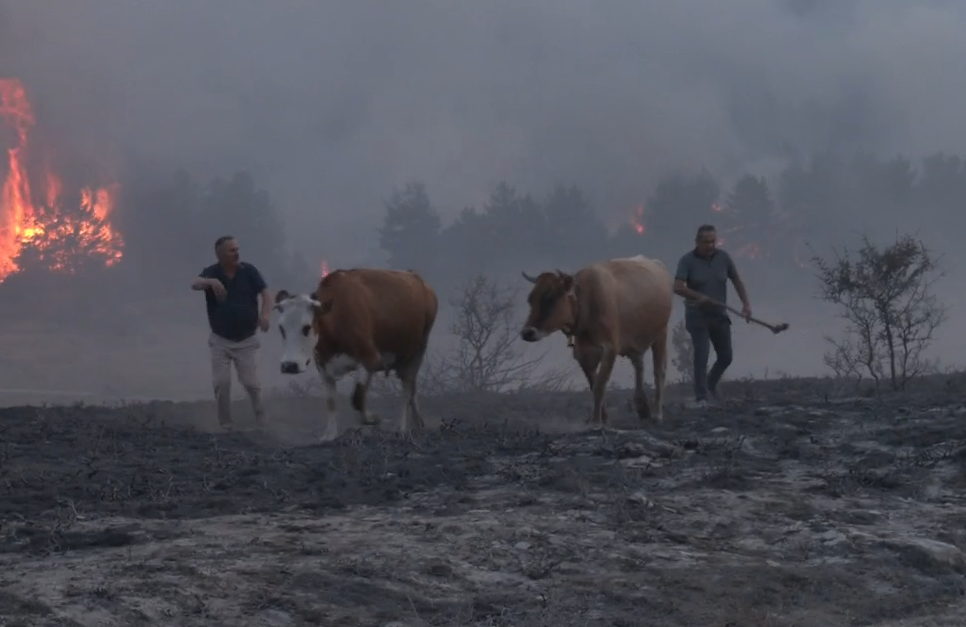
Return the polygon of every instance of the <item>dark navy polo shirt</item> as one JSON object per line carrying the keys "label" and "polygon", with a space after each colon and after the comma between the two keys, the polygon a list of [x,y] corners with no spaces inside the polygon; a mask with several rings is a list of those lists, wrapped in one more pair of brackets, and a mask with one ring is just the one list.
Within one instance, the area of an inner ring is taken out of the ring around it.
{"label": "dark navy polo shirt", "polygon": [[218,279],[226,289],[227,295],[223,302],[219,302],[210,288],[205,290],[207,314],[210,328],[213,333],[228,340],[239,342],[251,337],[257,331],[259,318],[258,296],[267,286],[261,274],[256,267],[248,263],[241,262],[233,278],[229,279],[220,265],[216,263],[203,269],[199,277]]}

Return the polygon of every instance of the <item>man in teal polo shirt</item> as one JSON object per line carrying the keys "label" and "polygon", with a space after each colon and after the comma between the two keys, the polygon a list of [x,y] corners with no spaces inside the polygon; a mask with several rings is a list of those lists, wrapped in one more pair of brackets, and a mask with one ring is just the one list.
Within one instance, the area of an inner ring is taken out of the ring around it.
{"label": "man in teal polo shirt", "polygon": [[[693,249],[681,257],[676,270],[674,286],[675,293],[686,298],[685,323],[693,343],[693,380],[695,399],[698,406],[706,406],[708,393],[717,401],[717,386],[722,376],[732,361],[731,321],[724,306],[727,298],[727,280],[731,280],[742,303],[742,316],[747,320],[752,316],[751,305],[745,287],[729,254],[716,246],[718,239],[715,227],[706,223],[698,228]],[[715,350],[716,360],[708,373],[707,366],[711,346]]]}

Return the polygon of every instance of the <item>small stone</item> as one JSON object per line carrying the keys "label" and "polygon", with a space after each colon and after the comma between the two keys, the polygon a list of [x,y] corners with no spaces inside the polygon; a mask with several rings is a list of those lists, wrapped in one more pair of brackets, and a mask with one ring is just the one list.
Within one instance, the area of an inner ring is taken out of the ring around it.
{"label": "small stone", "polygon": [[518,550],[525,550],[529,549],[532,545],[528,542],[522,541],[515,544],[514,548]]}
{"label": "small stone", "polygon": [[652,501],[645,496],[647,495],[643,492],[635,492],[627,497],[628,502],[637,504],[642,505],[646,507],[653,507],[654,505]]}
{"label": "small stone", "polygon": [[940,541],[924,538],[904,538],[899,540],[895,540],[890,543],[899,548],[911,549],[923,557],[936,563],[957,568],[966,567],[966,555],[956,546]]}
{"label": "small stone", "polygon": [[754,410],[754,416],[776,416],[782,413],[782,408],[773,406],[762,406]]}
{"label": "small stone", "polygon": [[846,534],[836,530],[830,530],[823,533],[818,536],[826,546],[834,546],[848,541]]}

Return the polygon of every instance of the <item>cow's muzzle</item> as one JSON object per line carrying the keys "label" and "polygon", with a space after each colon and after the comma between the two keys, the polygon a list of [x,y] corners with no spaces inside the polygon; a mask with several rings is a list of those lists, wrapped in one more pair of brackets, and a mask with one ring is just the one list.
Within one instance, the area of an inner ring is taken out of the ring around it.
{"label": "cow's muzzle", "polygon": [[299,364],[294,361],[285,361],[280,363],[280,370],[282,374],[300,374]]}
{"label": "cow's muzzle", "polygon": [[524,327],[520,333],[521,339],[527,342],[534,342],[538,340],[539,336],[536,330],[532,327]]}

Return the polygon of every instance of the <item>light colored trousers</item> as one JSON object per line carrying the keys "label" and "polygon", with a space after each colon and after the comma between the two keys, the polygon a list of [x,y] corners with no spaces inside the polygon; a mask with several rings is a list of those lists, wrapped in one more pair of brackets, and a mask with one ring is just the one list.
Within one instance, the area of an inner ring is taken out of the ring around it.
{"label": "light colored trousers", "polygon": [[240,342],[231,341],[211,332],[208,342],[211,353],[212,379],[219,423],[223,426],[232,425],[231,410],[231,364],[234,363],[239,382],[245,389],[250,399],[258,426],[263,426],[265,414],[261,398],[261,387],[257,373],[257,354],[260,344],[257,333]]}

